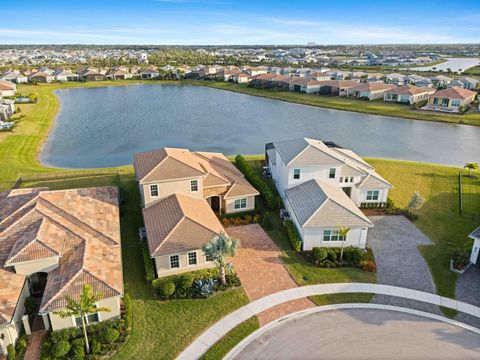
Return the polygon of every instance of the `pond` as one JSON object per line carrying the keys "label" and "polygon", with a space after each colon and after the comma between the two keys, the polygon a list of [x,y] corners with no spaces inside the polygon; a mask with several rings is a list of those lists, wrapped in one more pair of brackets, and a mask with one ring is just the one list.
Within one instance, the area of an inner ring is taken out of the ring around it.
{"label": "pond", "polygon": [[439,64],[431,66],[426,66],[410,68],[411,70],[420,71],[447,71],[449,68],[453,72],[462,72],[470,68],[475,66],[480,65],[480,58],[448,58],[446,62]]}
{"label": "pond", "polygon": [[40,155],[40,161],[46,165],[68,168],[81,168],[118,166],[132,163],[134,153],[161,147],[184,147],[196,150],[223,152],[228,155],[243,154],[263,154],[265,142],[300,137],[309,137],[333,141],[364,156],[410,160],[453,165],[462,165],[468,161],[478,162],[480,154],[480,127],[436,123],[318,108],[192,85],[169,85],[147,84],[143,85],[115,86],[92,88],[62,89],[57,92],[61,106],[54,126]]}

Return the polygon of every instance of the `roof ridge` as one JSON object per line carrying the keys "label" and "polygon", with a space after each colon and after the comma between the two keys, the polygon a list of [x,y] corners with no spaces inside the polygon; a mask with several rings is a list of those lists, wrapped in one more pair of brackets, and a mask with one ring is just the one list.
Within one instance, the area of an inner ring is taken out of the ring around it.
{"label": "roof ridge", "polygon": [[[151,255],[152,255],[159,251],[160,248],[166,243],[168,239],[172,234],[180,225],[187,217],[183,214],[183,215],[181,218],[169,232],[164,238],[164,239],[154,250]],[[148,233],[147,236],[148,238]]]}
{"label": "roof ridge", "polygon": [[[24,209],[32,203],[38,200],[39,196],[40,193],[37,193],[34,197],[21,206],[16,210],[4,219],[0,221],[0,225],[4,223],[5,221],[9,219],[17,213]],[[16,221],[9,226],[9,227],[13,225],[22,219],[23,217],[22,217]],[[0,231],[0,235],[2,232],[4,231]],[[28,214],[30,211],[26,213]],[[32,208],[31,212],[33,210]]]}

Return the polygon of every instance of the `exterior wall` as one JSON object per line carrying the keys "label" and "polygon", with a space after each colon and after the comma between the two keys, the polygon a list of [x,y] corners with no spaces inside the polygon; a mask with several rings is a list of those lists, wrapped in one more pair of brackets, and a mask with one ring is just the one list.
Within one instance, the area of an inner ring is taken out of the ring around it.
{"label": "exterior wall", "polygon": [[[110,312],[99,312],[99,320],[102,321],[117,318],[121,316],[120,297],[114,297],[112,298],[107,298],[100,300],[97,304],[98,307],[105,307],[110,309]],[[76,326],[75,322],[75,318],[73,316],[68,318],[62,318],[52,312],[48,313],[50,321],[51,329],[55,331]]]}
{"label": "exterior wall", "polygon": [[58,257],[53,257],[49,258],[36,261],[32,261],[20,263],[15,266],[15,272],[19,274],[26,275],[31,275],[38,272],[49,272],[58,267]]}
{"label": "exterior wall", "polygon": [[[243,196],[236,198],[226,199],[224,200],[224,204],[222,205],[222,209],[224,209],[226,214],[232,213],[250,211],[255,209],[255,196]],[[246,197],[247,201],[247,207],[245,208],[239,209],[235,209],[234,206],[235,199],[241,199]]]}
{"label": "exterior wall", "polygon": [[372,91],[370,92],[368,97],[370,101],[371,100],[382,99],[384,97],[384,93],[388,90],[383,90],[379,91]]}
{"label": "exterior wall", "polygon": [[[335,227],[303,227],[303,250],[311,250],[315,247],[338,247],[342,246],[342,241],[323,241],[323,230],[339,230]],[[368,228],[353,228],[348,232],[346,240],[344,243],[344,247],[352,246],[357,247],[363,249],[366,247],[366,243]]]}
{"label": "exterior wall", "polygon": [[203,190],[203,197],[206,198],[213,196],[219,196],[223,194],[228,190],[227,186],[219,186],[221,187],[205,188]]}
{"label": "exterior wall", "polygon": [[[144,190],[140,190],[144,202],[143,203],[146,208],[149,204],[162,198],[174,194],[180,194],[188,196],[199,199],[203,199],[203,182],[201,176],[197,178],[191,178],[173,181],[163,182],[152,182],[141,184]],[[154,184],[158,185],[158,197],[152,197],[150,194],[150,185]],[[198,192],[190,192],[190,180],[198,180]]]}
{"label": "exterior wall", "polygon": [[[354,190],[356,189],[352,188],[352,196],[351,198],[357,206],[360,206],[360,204],[365,202],[370,203],[375,203],[386,202],[388,197],[388,193],[389,189],[359,189],[357,188],[355,192]],[[367,195],[367,191],[371,191],[374,190],[378,190],[379,192],[379,196],[378,200],[366,200]]]}
{"label": "exterior wall", "polygon": [[[176,274],[208,268],[214,267],[214,262],[207,262],[203,253],[201,249],[191,251],[179,253],[174,253],[167,255],[162,256],[154,257],[157,274],[158,277],[163,277]],[[172,269],[170,267],[170,255],[179,255],[180,267]],[[192,252],[197,251],[197,265],[188,265],[188,252]]]}
{"label": "exterior wall", "polygon": [[6,96],[4,97],[11,96],[15,96],[15,90],[0,90],[0,96]]}
{"label": "exterior wall", "polygon": [[475,238],[474,241],[470,258],[470,262],[474,263],[475,265],[478,261],[480,249],[480,238]]}

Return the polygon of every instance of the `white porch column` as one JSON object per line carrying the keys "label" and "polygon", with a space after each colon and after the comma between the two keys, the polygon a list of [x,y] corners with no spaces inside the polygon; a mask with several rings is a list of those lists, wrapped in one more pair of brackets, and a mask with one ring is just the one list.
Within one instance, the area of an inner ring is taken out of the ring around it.
{"label": "white porch column", "polygon": [[49,317],[48,313],[43,313],[42,316],[44,324],[45,330],[50,330],[50,324]]}
{"label": "white porch column", "polygon": [[22,318],[23,325],[26,335],[30,335],[31,333],[31,328],[29,323],[29,319],[28,315],[23,315]]}

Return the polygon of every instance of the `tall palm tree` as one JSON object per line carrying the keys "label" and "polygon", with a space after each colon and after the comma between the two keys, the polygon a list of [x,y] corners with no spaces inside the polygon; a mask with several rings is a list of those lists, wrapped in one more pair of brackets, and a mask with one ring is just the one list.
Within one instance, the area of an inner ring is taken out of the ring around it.
{"label": "tall palm tree", "polygon": [[231,256],[235,256],[236,251],[239,246],[239,241],[236,239],[228,236],[225,232],[221,232],[219,235],[215,235],[207,242],[202,246],[202,250],[206,256],[212,258],[216,264],[219,269],[219,275],[221,284],[225,286],[226,282],[225,268],[227,265],[227,257]]}
{"label": "tall palm tree", "polygon": [[351,229],[345,226],[346,227],[343,227],[339,225],[339,236],[343,239],[342,242],[341,247],[340,262],[344,261],[343,260],[343,253],[344,245],[348,233]]}
{"label": "tall palm tree", "polygon": [[86,328],[86,322],[85,320],[88,314],[99,312],[108,312],[112,311],[108,308],[98,308],[94,305],[103,298],[103,293],[94,293],[90,285],[86,284],[84,286],[78,302],[69,296],[64,296],[67,303],[66,310],[57,311],[53,313],[58,315],[62,318],[67,318],[73,316],[77,317],[81,317],[83,330],[85,339],[86,351],[88,353],[90,352],[90,348]]}
{"label": "tall palm tree", "polygon": [[469,175],[470,175],[472,170],[475,170],[479,168],[479,165],[476,163],[466,163],[464,167],[465,169],[466,167],[469,171]]}

